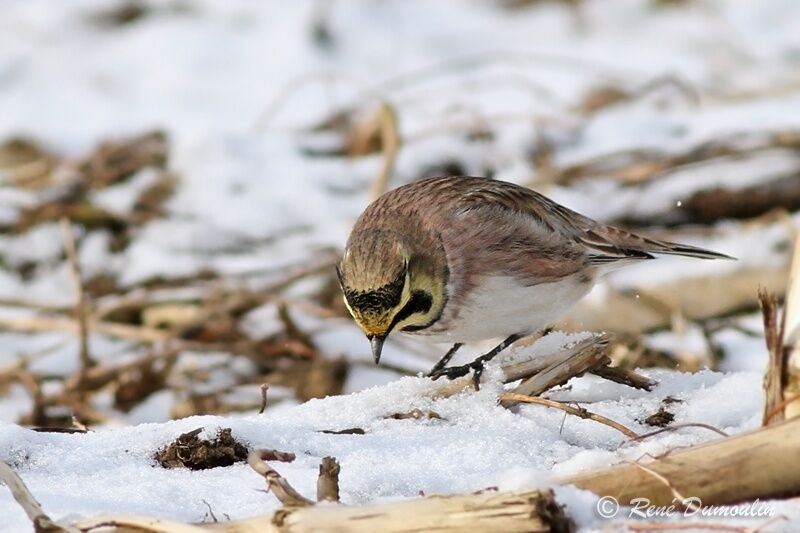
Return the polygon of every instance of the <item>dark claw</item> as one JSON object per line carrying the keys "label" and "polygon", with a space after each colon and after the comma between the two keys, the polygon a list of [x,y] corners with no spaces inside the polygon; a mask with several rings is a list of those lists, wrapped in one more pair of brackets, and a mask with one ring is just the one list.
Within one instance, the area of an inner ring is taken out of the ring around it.
{"label": "dark claw", "polygon": [[481,362],[481,364],[475,365],[473,364],[474,371],[473,376],[473,383],[476,391],[480,390],[480,380],[484,371],[484,366]]}
{"label": "dark claw", "polygon": [[462,345],[462,343],[457,343],[452,346],[444,356],[438,361],[427,375],[428,377],[432,377],[434,380],[442,376],[442,370],[445,369],[447,364],[452,358]]}
{"label": "dark claw", "polygon": [[451,380],[464,376],[468,374],[470,370],[470,366],[460,366],[458,367],[453,367],[444,369],[444,374]]}
{"label": "dark claw", "polygon": [[447,367],[437,370],[435,373],[431,373],[430,377],[435,381],[441,377],[446,377],[451,380],[461,377],[469,373],[472,368],[470,364],[452,367]]}
{"label": "dark claw", "polygon": [[461,345],[461,343],[455,344],[432,369],[428,376],[435,380],[445,375],[450,380],[467,375],[470,371],[474,371],[473,378],[473,382],[476,390],[480,389],[479,385],[480,379],[484,371],[484,365],[493,358],[501,351],[523,336],[519,334],[515,334],[508,337],[492,350],[474,360],[470,363],[464,365],[451,367],[444,367]]}
{"label": "dark claw", "polygon": [[480,389],[479,383],[484,370],[484,366],[482,362],[474,362],[460,366],[448,367],[440,369],[430,375],[430,376],[434,381],[444,376],[451,380],[467,375],[472,371],[473,373],[473,382],[476,390]]}

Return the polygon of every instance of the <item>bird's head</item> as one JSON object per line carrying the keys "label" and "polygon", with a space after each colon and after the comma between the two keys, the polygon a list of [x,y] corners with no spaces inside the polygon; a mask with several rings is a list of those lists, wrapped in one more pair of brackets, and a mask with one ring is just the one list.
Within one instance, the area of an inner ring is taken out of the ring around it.
{"label": "bird's head", "polygon": [[384,340],[392,331],[399,330],[411,331],[428,326],[439,317],[444,303],[444,290],[446,266],[436,267],[433,254],[411,252],[416,247],[403,239],[398,233],[381,230],[356,232],[351,236],[337,271],[346,306],[356,322],[370,340],[375,363],[379,361]]}

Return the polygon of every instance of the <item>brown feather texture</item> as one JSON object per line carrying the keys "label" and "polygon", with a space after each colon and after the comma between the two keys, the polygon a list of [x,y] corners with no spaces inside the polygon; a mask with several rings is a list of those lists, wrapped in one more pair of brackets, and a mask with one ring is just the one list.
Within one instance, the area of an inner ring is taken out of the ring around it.
{"label": "brown feather texture", "polygon": [[[707,259],[730,259],[726,255],[696,247],[653,239],[592,220],[559,204],[530,189],[506,182],[476,177],[439,177],[420,180],[385,193],[368,207],[355,224],[339,268],[340,279],[348,306],[361,327],[371,335],[387,335],[393,327],[442,340],[457,342],[532,332],[557,318],[591,289],[597,277],[619,263],[651,259],[657,254],[678,255]],[[425,312],[413,311],[411,301],[417,294],[416,307],[423,309],[420,298],[427,297],[431,303]]]}

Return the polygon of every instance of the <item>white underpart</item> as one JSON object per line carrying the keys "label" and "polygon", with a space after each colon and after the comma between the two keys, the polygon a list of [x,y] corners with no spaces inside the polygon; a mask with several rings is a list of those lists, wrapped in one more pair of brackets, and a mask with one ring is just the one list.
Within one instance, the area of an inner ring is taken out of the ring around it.
{"label": "white underpart", "polygon": [[446,308],[439,328],[436,324],[432,328],[413,333],[425,337],[434,342],[470,342],[508,336],[514,334],[529,334],[547,326],[559,318],[592,289],[593,282],[581,283],[576,275],[559,281],[528,286],[521,284],[517,278],[506,276],[496,276],[485,279],[471,294],[461,307],[456,317]]}

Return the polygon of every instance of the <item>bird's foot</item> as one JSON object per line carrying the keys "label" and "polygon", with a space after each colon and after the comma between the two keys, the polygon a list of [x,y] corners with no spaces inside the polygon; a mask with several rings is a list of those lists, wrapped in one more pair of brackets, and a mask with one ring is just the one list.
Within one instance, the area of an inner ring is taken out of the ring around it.
{"label": "bird's foot", "polygon": [[451,349],[434,367],[428,375],[434,380],[444,376],[451,380],[467,375],[471,371],[473,371],[473,382],[476,390],[479,390],[479,383],[484,371],[485,364],[491,360],[501,351],[523,336],[520,334],[515,334],[509,336],[498,345],[490,351],[467,364],[458,366],[446,367],[446,363],[451,359],[455,352],[461,345],[460,343],[455,345]]}
{"label": "bird's foot", "polygon": [[441,376],[441,372],[445,369],[447,364],[462,345],[462,343],[456,343],[450,349],[434,366],[431,371],[426,375],[435,379]]}
{"label": "bird's foot", "polygon": [[432,371],[429,375],[434,381],[442,377],[446,377],[451,380],[462,377],[473,371],[473,383],[476,390],[480,389],[479,383],[484,371],[484,361],[477,360],[470,363],[462,365],[442,368]]}

